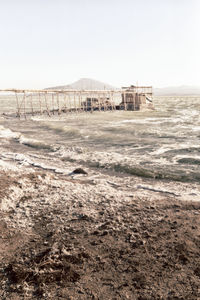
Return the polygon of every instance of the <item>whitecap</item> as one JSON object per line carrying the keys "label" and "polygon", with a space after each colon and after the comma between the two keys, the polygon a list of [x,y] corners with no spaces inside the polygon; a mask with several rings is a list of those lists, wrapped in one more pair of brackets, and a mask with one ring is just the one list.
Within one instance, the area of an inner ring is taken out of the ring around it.
{"label": "whitecap", "polygon": [[0,138],[19,138],[21,134],[20,132],[15,132],[9,129],[10,128],[5,128],[4,126],[0,126]]}

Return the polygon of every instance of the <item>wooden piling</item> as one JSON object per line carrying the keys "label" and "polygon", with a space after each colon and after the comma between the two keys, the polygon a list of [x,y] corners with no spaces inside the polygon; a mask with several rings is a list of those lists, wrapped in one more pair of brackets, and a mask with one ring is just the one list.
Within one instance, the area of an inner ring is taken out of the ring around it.
{"label": "wooden piling", "polygon": [[67,112],[67,106],[66,93],[64,93],[64,111]]}
{"label": "wooden piling", "polygon": [[106,110],[106,104],[105,99],[105,95],[104,93],[103,102],[103,109],[104,113]]}
{"label": "wooden piling", "polygon": [[86,92],[85,95],[84,99],[85,107],[85,111],[88,112],[89,111],[87,97],[88,99],[88,92]]}
{"label": "wooden piling", "polygon": [[60,102],[59,95],[59,91],[56,96],[57,96],[57,103],[58,111],[58,115],[62,114],[61,113]]}
{"label": "wooden piling", "polygon": [[40,113],[42,116],[42,109],[41,96],[39,92],[38,94],[39,103],[40,109]]}
{"label": "wooden piling", "polygon": [[51,96],[52,100],[52,113],[54,116],[55,111],[55,107],[54,98],[54,94],[53,93],[51,94],[52,98]]}
{"label": "wooden piling", "polygon": [[78,104],[79,108],[78,106],[78,111],[81,112],[81,96],[80,98],[81,93],[79,91],[78,96]]}
{"label": "wooden piling", "polygon": [[33,104],[33,95],[32,92],[30,96],[31,109],[32,117],[34,115]]}
{"label": "wooden piling", "polygon": [[133,100],[132,98],[133,102],[133,110],[135,111],[136,110],[135,105],[135,93],[132,93],[132,96]]}
{"label": "wooden piling", "polygon": [[72,111],[71,100],[70,93],[68,94],[69,108],[70,113]]}
{"label": "wooden piling", "polygon": [[97,96],[98,98],[98,108],[100,112],[101,110],[101,105],[100,101],[101,101],[100,93],[99,92]]}
{"label": "wooden piling", "polygon": [[51,116],[50,111],[48,105],[47,93],[44,94],[45,99],[46,109],[48,116]]}
{"label": "wooden piling", "polygon": [[25,119],[27,119],[26,114],[26,93],[24,92],[23,102],[24,104],[24,115]]}
{"label": "wooden piling", "polygon": [[20,109],[18,96],[16,91],[15,93],[17,106],[17,117],[21,118],[20,117]]}
{"label": "wooden piling", "polygon": [[113,94],[111,91],[110,96],[110,100],[111,110],[114,111],[114,103],[113,98]]}
{"label": "wooden piling", "polygon": [[127,100],[126,97],[126,93],[124,91],[124,110],[126,111],[127,110],[127,106],[126,101]]}
{"label": "wooden piling", "polygon": [[74,92],[74,109],[76,113],[77,111],[76,98],[76,92]]}

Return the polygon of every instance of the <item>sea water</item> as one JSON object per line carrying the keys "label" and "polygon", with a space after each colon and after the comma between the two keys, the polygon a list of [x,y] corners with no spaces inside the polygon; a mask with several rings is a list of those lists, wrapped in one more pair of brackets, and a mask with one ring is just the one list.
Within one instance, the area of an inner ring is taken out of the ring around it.
{"label": "sea water", "polygon": [[198,182],[200,178],[200,97],[154,97],[154,102],[155,110],[143,111],[120,111],[68,113],[59,115],[55,114],[50,117],[46,115],[39,115],[29,116],[26,120],[13,117],[13,114],[16,110],[16,105],[15,98],[10,95],[0,95],[0,137],[1,149],[5,149],[5,151],[24,154],[36,153],[44,155],[50,155],[60,160],[77,162],[77,165],[84,165],[95,168],[100,168],[142,177],[155,179],[188,182]]}

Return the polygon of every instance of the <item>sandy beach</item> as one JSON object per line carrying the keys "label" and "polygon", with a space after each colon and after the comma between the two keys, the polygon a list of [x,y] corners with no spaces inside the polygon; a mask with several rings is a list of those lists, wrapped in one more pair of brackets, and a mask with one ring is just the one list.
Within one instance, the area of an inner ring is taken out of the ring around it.
{"label": "sandy beach", "polygon": [[[44,167],[49,158],[36,155],[27,157],[2,154],[0,178],[1,208],[0,216],[1,220],[0,254],[1,258],[0,278],[1,282],[0,299],[127,299],[200,299],[200,266],[199,245],[200,237],[200,202],[191,200],[197,198],[198,188],[194,184],[165,181],[156,181],[129,175],[90,168],[70,162],[62,162],[54,160],[51,167]],[[185,192],[186,198],[182,199],[177,193],[177,187],[173,185],[179,185],[179,189]],[[81,167],[88,174],[73,174],[74,169]]]}

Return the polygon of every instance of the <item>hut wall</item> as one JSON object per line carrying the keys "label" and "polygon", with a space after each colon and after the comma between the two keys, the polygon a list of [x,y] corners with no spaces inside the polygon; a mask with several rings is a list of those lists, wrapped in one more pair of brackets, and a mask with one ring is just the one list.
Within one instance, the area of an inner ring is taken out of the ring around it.
{"label": "hut wall", "polygon": [[146,96],[143,94],[141,94],[140,97],[140,104],[146,104]]}

